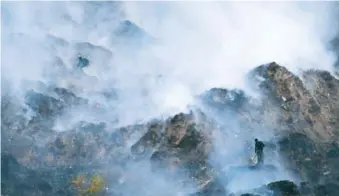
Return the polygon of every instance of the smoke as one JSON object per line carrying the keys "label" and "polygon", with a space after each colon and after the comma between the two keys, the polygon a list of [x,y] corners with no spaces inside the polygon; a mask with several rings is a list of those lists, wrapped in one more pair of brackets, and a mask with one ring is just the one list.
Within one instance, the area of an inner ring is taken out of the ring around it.
{"label": "smoke", "polygon": [[[213,87],[237,88],[246,89],[244,80],[245,74],[255,66],[272,61],[276,61],[294,72],[303,69],[315,68],[331,70],[335,60],[334,56],[328,49],[327,43],[335,36],[334,13],[333,3],[233,3],[219,2],[211,3],[201,2],[197,3],[181,2],[123,2],[90,3],[70,2],[65,3],[55,2],[23,3],[5,2],[2,7],[2,42],[3,52],[2,65],[4,78],[9,79],[13,85],[17,86],[24,81],[29,80],[69,83],[79,86],[84,91],[98,91],[110,87],[121,89],[119,114],[122,124],[128,124],[136,120],[148,119],[161,114],[172,114],[182,110],[191,101],[193,96]],[[94,78],[70,79],[67,75],[56,72],[55,58],[59,58],[66,68],[66,72],[70,72],[74,63],[75,49],[72,44],[80,42],[88,42],[112,53],[112,57],[103,62],[102,55],[92,55],[91,66],[85,72],[90,73]],[[113,34],[123,17],[129,19],[140,27],[157,41],[147,42],[138,47],[133,41],[141,37],[129,37],[131,44],[120,43],[121,38]],[[49,36],[56,36],[62,40],[49,39]]]}
{"label": "smoke", "polygon": [[[127,15],[156,37],[160,37],[166,49],[160,54],[177,66],[180,71],[176,71],[176,75],[185,83],[205,89],[214,86],[224,86],[230,88],[244,88],[243,77],[250,69],[258,65],[272,61],[279,62],[294,72],[299,69],[320,68],[330,70],[334,59],[331,53],[327,49],[326,45],[333,37],[336,32],[335,17],[332,12],[333,4],[315,3],[310,4],[292,3],[270,3],[266,4],[254,3],[195,3],[171,3],[167,6],[162,3],[155,4],[151,3],[129,3],[125,6]],[[194,85],[198,81],[203,81],[204,85]]]}
{"label": "smoke", "polygon": [[[117,127],[147,121],[153,118],[162,118],[186,110],[187,105],[193,103],[194,97],[213,87],[244,89],[250,95],[252,90],[246,87],[245,79],[246,74],[255,67],[268,62],[275,61],[285,66],[295,74],[301,69],[323,69],[331,71],[336,58],[334,53],[328,49],[330,41],[335,37],[338,29],[334,2],[322,2],[302,3],[298,2],[280,3],[186,2],[29,2],[2,2],[1,8],[2,24],[2,72],[1,79],[7,83],[2,86],[2,95],[7,90],[21,99],[27,90],[33,89],[42,91],[37,82],[68,88],[89,99],[92,104],[100,103],[101,112],[93,112],[92,108],[74,109],[57,121],[55,128],[60,130],[69,129],[78,122],[84,120],[92,122],[109,121]],[[138,33],[124,37],[118,33],[125,18],[139,26]],[[75,71],[76,57],[80,54],[89,59],[89,66],[83,69],[85,74],[80,74]],[[231,143],[228,137],[220,137],[226,142],[221,142],[220,150],[239,146],[239,154],[242,143]],[[247,141],[257,134],[268,140],[273,138],[268,132],[256,132],[235,141]],[[116,99],[105,99],[101,94],[111,88],[118,94]],[[233,155],[225,155],[221,161],[224,165]],[[234,126],[229,128],[240,131],[240,127]],[[231,190],[238,190],[233,184]],[[256,174],[249,177],[255,179]]]}

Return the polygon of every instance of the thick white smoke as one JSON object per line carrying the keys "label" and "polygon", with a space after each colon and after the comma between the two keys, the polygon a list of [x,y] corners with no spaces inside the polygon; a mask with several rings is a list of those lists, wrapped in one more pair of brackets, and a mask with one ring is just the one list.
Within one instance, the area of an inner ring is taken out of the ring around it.
{"label": "thick white smoke", "polygon": [[[336,16],[330,11],[336,7],[329,3],[264,3],[228,3],[222,2],[208,3],[204,2],[196,3],[185,2],[175,3],[130,3],[126,3],[126,15],[153,35],[162,41],[161,50],[156,53],[176,66],[171,69],[177,71],[172,74],[181,79],[183,83],[199,88],[205,89],[212,86],[237,87],[244,88],[243,77],[250,69],[258,65],[274,60],[286,66],[293,71],[300,69],[318,68],[330,70],[333,63],[334,58],[327,48],[327,43],[332,39],[336,32]],[[197,85],[200,81],[204,84]]]}
{"label": "thick white smoke", "polygon": [[[317,68],[331,70],[335,58],[326,45],[334,36],[336,31],[334,23],[334,3],[251,3],[216,2],[212,3],[202,2],[197,3],[189,2],[107,2],[103,4],[96,2],[89,3],[71,2],[66,3],[56,2],[23,3],[5,2],[2,7],[2,64],[3,76],[10,79],[14,85],[26,80],[50,80],[54,68],[52,62],[57,54],[70,69],[75,52],[70,46],[51,47],[51,42],[47,39],[47,35],[57,36],[70,43],[79,42],[86,42],[103,47],[112,52],[113,56],[104,66],[100,54],[93,58],[92,74],[102,79],[95,83],[91,80],[72,81],[84,89],[94,90],[113,85],[126,91],[119,113],[126,123],[168,112],[173,113],[183,109],[192,100],[192,96],[212,87],[245,88],[244,75],[257,65],[273,61],[281,63],[296,73],[300,69]],[[156,41],[138,48],[133,46],[121,48],[117,47],[118,39],[112,35],[120,17],[126,17],[149,33]],[[67,77],[56,77],[64,83]],[[109,70],[103,68],[109,66]]]}
{"label": "thick white smoke", "polygon": [[[323,2],[301,3],[296,2],[282,3],[189,2],[94,2],[88,3],[76,2],[2,2],[1,8],[2,24],[1,58],[2,70],[1,78],[7,82],[8,86],[16,95],[20,95],[32,87],[28,81],[41,81],[45,83],[53,83],[66,88],[71,88],[94,102],[99,102],[106,111],[99,114],[90,111],[78,110],[70,112],[66,118],[61,118],[55,126],[59,129],[69,128],[70,125],[84,119],[91,121],[110,121],[114,118],[118,118],[119,126],[127,125],[157,117],[166,116],[185,110],[187,105],[193,102],[193,97],[212,87],[233,88],[243,89],[250,93],[246,86],[244,78],[249,71],[260,64],[276,61],[296,73],[301,69],[317,68],[331,71],[336,58],[328,49],[328,45],[337,32],[335,2]],[[123,19],[129,19],[149,34],[152,39],[140,45],[136,44],[138,38],[128,38],[130,43],[121,42],[121,38],[113,34]],[[84,70],[89,76],[74,77],[73,72],[74,59],[77,54],[75,43],[87,42],[96,46],[90,60],[90,66]],[[118,91],[119,101],[113,103],[102,99],[96,93],[108,88],[113,88]],[[63,62],[65,68],[59,68],[56,62]],[[233,185],[233,190],[240,188]]]}

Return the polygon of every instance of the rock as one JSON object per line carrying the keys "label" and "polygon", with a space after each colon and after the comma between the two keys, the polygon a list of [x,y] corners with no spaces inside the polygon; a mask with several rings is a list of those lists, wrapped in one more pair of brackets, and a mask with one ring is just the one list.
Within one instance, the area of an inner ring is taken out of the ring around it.
{"label": "rock", "polygon": [[40,118],[44,118],[45,119],[57,115],[61,114],[62,110],[65,108],[65,104],[61,101],[55,98],[48,96],[45,95],[41,93],[33,92],[35,91],[31,91],[27,93],[26,98],[26,103]]}
{"label": "rock", "polygon": [[[90,43],[86,42],[79,42],[75,44],[74,47],[77,52],[77,57],[82,57],[85,62],[85,58],[90,62],[97,62],[95,63],[107,62],[111,59],[113,55],[111,51],[101,46],[94,45]],[[94,59],[96,60],[98,61],[94,61]]]}
{"label": "rock", "polygon": [[87,58],[80,56],[79,55],[78,60],[77,67],[82,68],[87,67],[89,64],[89,60]]}
{"label": "rock", "polygon": [[[32,90],[27,93],[25,97],[25,101],[29,108],[35,112],[37,118],[46,119],[48,119],[62,114],[62,113],[66,107],[78,106],[83,104],[87,104],[87,100],[78,97],[73,93],[63,88],[53,88],[49,95],[44,94],[39,92],[32,91]],[[55,92],[56,96],[51,95]]]}
{"label": "rock", "polygon": [[141,28],[131,21],[129,20],[125,20],[121,22],[119,26],[115,31],[115,35],[119,36],[120,37],[130,38],[134,39],[137,38],[141,41],[145,39],[151,39],[151,38],[147,32]]}
{"label": "rock", "polygon": [[293,182],[286,180],[281,180],[283,181],[278,181],[272,182],[268,184],[253,190],[250,190],[246,193],[239,193],[237,194],[233,193],[230,195],[229,196],[237,195],[242,196],[258,196],[262,195],[279,196],[301,196],[301,194],[299,190],[299,187]]}
{"label": "rock", "polygon": [[227,193],[223,186],[218,181],[214,181],[214,180],[210,182],[205,186],[198,192],[190,196],[223,196],[227,195]]}
{"label": "rock", "polygon": [[296,196],[300,195],[297,185],[294,183],[293,182],[284,180],[285,181],[281,181],[273,182],[267,185],[267,188],[275,193],[274,194],[274,195],[285,196]]}
{"label": "rock", "polygon": [[199,97],[206,106],[214,108],[217,108],[221,110],[228,111],[236,111],[248,104],[248,98],[243,91],[235,89],[234,90],[230,90],[218,88],[213,88],[205,92],[200,96]]}
{"label": "rock", "polygon": [[74,173],[70,170],[66,171],[69,173],[62,172],[64,180],[60,179],[56,172],[61,172],[61,168],[54,170],[52,169],[48,171],[44,170],[32,170],[25,167],[20,164],[13,156],[6,154],[1,154],[1,177],[2,183],[1,190],[2,194],[7,195],[25,195],[29,196],[40,195],[56,195],[57,192],[62,191],[67,194],[65,195],[74,194],[67,186],[67,178]]}
{"label": "rock", "polygon": [[320,123],[324,126],[322,131],[330,135],[333,139],[338,138],[339,120],[339,116],[338,118],[339,112],[339,89],[338,91],[339,84],[339,80],[326,71],[314,70],[310,70],[304,73],[303,78],[308,89],[312,95],[320,106],[321,112],[319,119]]}
{"label": "rock", "polygon": [[119,44],[123,47],[130,46],[141,46],[146,43],[153,43],[155,42],[155,38],[150,35],[150,34],[130,20],[124,20],[120,22],[120,23],[113,33],[116,37],[115,41],[113,42]]}
{"label": "rock", "polygon": [[[97,77],[97,73],[103,72],[109,69],[110,61],[111,61],[113,57],[113,53],[108,49],[102,46],[94,45],[88,42],[78,42],[73,45],[74,51],[75,51],[74,56],[71,61],[75,68],[80,68],[88,75]],[[86,69],[90,67],[90,70]]]}
{"label": "rock", "polygon": [[129,20],[126,20],[122,21],[118,29],[117,29],[115,33],[120,36],[132,37],[145,35],[146,33],[140,28],[135,24]]}
{"label": "rock", "polygon": [[311,195],[312,193],[312,185],[311,187],[310,183],[306,182],[301,182],[299,188],[301,195]]}
{"label": "rock", "polygon": [[156,146],[160,142],[162,134],[162,130],[164,125],[161,123],[156,122],[154,123],[153,123],[148,126],[148,130],[146,134],[141,137],[131,148],[132,153],[137,154],[141,154],[145,152],[145,148],[152,148]]}
{"label": "rock", "polygon": [[[267,188],[276,195],[338,195],[339,173],[338,167],[339,161],[339,111],[339,81],[328,72],[309,70],[301,78],[276,63],[269,63],[253,70],[250,75],[256,89],[264,94],[262,102],[256,102],[242,91],[216,88],[210,89],[197,98],[201,102],[189,113],[180,113],[164,120],[155,120],[147,123],[119,128],[110,128],[104,123],[79,122],[73,130],[58,133],[52,129],[53,121],[69,108],[89,105],[88,101],[63,88],[47,88],[46,92],[29,92],[26,97],[27,106],[38,115],[34,120],[26,120],[18,115],[23,109],[14,105],[9,98],[2,100],[2,108],[7,114],[2,116],[3,131],[1,144],[7,154],[2,156],[2,192],[11,195],[75,195],[74,190],[67,185],[78,172],[100,172],[110,176],[111,173],[103,168],[119,167],[123,168],[126,164],[126,160],[134,162],[149,160],[154,171],[164,171],[175,174],[179,173],[188,177],[198,186],[198,192],[192,195],[227,195],[226,185],[219,180],[218,171],[222,169],[212,167],[209,162],[209,154],[213,152],[211,135],[228,126],[224,119],[212,119],[211,116],[229,116],[240,122],[240,127],[247,131],[264,127],[273,133],[279,142],[268,147],[279,151],[287,168],[304,181],[299,187],[291,181],[272,182],[260,190],[266,195]],[[104,48],[86,43],[76,45],[81,54],[81,66],[88,66],[88,62],[95,63],[90,55],[101,55],[106,59],[110,56]],[[137,31],[132,23],[127,22],[121,32],[126,34]],[[254,195],[260,192],[248,190],[242,195]],[[116,96],[112,92],[104,95],[109,99]],[[132,134],[136,140],[130,147]],[[265,170],[273,171],[274,166]]]}
{"label": "rock", "polygon": [[74,106],[87,104],[88,102],[88,100],[82,98],[77,96],[72,92],[66,89],[62,88],[55,87],[53,90],[58,96],[61,101],[62,99],[62,101],[70,106]]}
{"label": "rock", "polygon": [[[210,131],[214,127],[198,112],[192,112],[189,114],[179,113],[162,124],[156,123],[150,126],[148,131],[132,148],[132,152],[137,155],[143,154],[147,156],[147,152],[153,152],[150,158],[154,170],[160,169],[173,170],[182,170],[187,171],[189,176],[202,188],[208,185],[204,185],[204,184],[215,178],[212,169],[208,163],[208,155],[211,150],[211,142],[209,136]],[[219,189],[225,191],[224,188],[219,186]],[[200,121],[196,121],[197,118],[200,118]],[[209,190],[211,188],[205,188]]]}
{"label": "rock", "polygon": [[302,179],[306,180],[306,179],[312,182],[318,182],[321,175],[321,166],[323,163],[323,159],[321,154],[319,154],[316,144],[305,135],[300,133],[290,134],[287,138],[282,139],[279,143],[280,147],[281,154],[286,158],[289,163],[294,165],[297,169],[294,169],[301,175]]}
{"label": "rock", "polygon": [[315,190],[314,191],[314,195],[319,196],[327,195],[328,196],[337,196],[339,193],[339,185],[334,183],[327,183],[329,184],[320,185],[316,186]]}
{"label": "rock", "polygon": [[[260,90],[267,95],[267,103],[272,106],[284,104],[284,111],[279,111],[280,115],[279,124],[291,125],[295,129],[305,134],[312,139],[321,142],[329,142],[337,133],[337,111],[339,107],[338,102],[338,98],[339,94],[336,87],[339,87],[339,81],[334,78],[329,72],[313,71],[312,70],[305,72],[302,78],[304,82],[285,68],[275,63],[269,63],[271,64],[260,66],[252,71],[252,76],[258,85]],[[266,79],[264,81],[260,81],[254,78],[258,75]],[[288,103],[282,103],[285,102],[277,98],[279,97],[285,97]],[[284,119],[296,119],[290,123]],[[334,96],[323,96],[330,94]]]}
{"label": "rock", "polygon": [[[336,176],[338,176],[337,170],[334,165],[339,163],[336,154],[336,149],[339,130],[338,124],[339,94],[337,89],[339,89],[339,81],[328,72],[317,70],[309,70],[304,72],[300,78],[290,72],[285,68],[273,62],[266,65],[260,66],[251,72],[251,80],[256,82],[257,86],[256,88],[266,95],[263,102],[264,113],[276,110],[276,114],[277,118],[275,123],[278,125],[275,131],[280,138],[279,146],[282,156],[286,161],[288,168],[295,173],[299,174],[302,180],[309,181],[313,188],[318,184],[323,182],[330,183],[337,183]],[[265,78],[259,80],[258,77]]]}

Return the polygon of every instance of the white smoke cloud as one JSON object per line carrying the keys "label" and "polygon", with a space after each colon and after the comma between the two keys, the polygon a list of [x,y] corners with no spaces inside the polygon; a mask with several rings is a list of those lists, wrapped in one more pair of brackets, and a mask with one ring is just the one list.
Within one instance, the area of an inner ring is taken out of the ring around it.
{"label": "white smoke cloud", "polygon": [[[337,32],[335,7],[333,2],[323,2],[301,3],[296,2],[282,3],[188,2],[93,2],[89,3],[77,2],[6,2],[2,5],[2,60],[2,77],[18,95],[31,87],[26,81],[42,81],[48,83],[54,83],[69,88],[73,86],[93,103],[98,102],[109,110],[99,115],[90,111],[72,111],[66,119],[62,118],[56,126],[63,128],[65,124],[81,120],[100,121],[109,121],[115,118],[119,118],[119,126],[127,125],[140,121],[145,121],[158,116],[167,116],[185,110],[187,105],[193,101],[193,97],[212,87],[234,88],[247,89],[244,78],[248,71],[261,64],[276,61],[296,73],[301,69],[319,68],[331,71],[336,57],[328,50],[328,44]],[[139,38],[130,38],[132,44],[121,44],[121,39],[113,34],[122,18],[127,18],[149,33],[156,40],[140,46],[133,43]],[[71,74],[76,53],[74,43],[85,42],[101,47],[92,57],[90,66],[85,72],[93,77],[82,76],[76,77]],[[107,88],[116,88],[119,97],[118,102],[106,102],[94,94]],[[112,52],[112,57],[103,62],[101,50]],[[58,68],[55,62],[57,58],[64,63],[64,68]],[[224,163],[228,161],[231,155],[225,155]],[[61,38],[61,40],[51,40],[50,36]],[[234,185],[230,185],[233,190],[239,189]],[[250,136],[241,139],[247,140]]]}
{"label": "white smoke cloud", "polygon": [[[171,81],[179,82],[194,94],[213,87],[237,88],[244,89],[251,94],[244,81],[245,75],[252,69],[257,66],[268,62],[275,61],[285,66],[293,72],[297,74],[300,69],[308,69],[313,68],[331,71],[336,57],[328,49],[327,45],[337,31],[334,27],[336,17],[331,3],[264,3],[227,3],[223,2],[211,3],[202,2],[198,3],[184,2],[166,3],[162,2],[152,3],[129,2],[125,4],[126,16],[149,32],[161,41],[158,46],[152,48],[156,55],[170,66],[169,71],[165,75]],[[290,179],[295,180],[294,176],[287,172],[278,155],[272,149],[268,149],[266,164],[275,166],[276,171],[250,171],[245,167],[248,163],[247,157],[251,156],[245,148],[245,142],[252,141],[255,136],[267,141],[274,139],[271,130],[261,130],[249,131],[239,127],[239,122],[232,117],[224,117],[225,121],[236,121],[231,125],[220,135],[216,135],[214,143],[217,154],[211,157],[213,163],[221,164],[225,171],[225,177],[237,173],[226,186],[228,190],[236,192],[255,188],[275,180]],[[185,93],[177,93],[176,96],[181,96]]]}
{"label": "white smoke cloud", "polygon": [[[46,41],[46,35],[52,35],[62,38],[70,43],[85,42],[104,47],[113,53],[113,59],[109,62],[110,72],[101,65],[94,62],[102,62],[101,56],[94,57],[90,75],[101,77],[101,82],[93,83],[93,81],[84,79],[77,83],[81,88],[93,90],[109,86],[114,81],[116,87],[123,89],[127,94],[120,105],[128,107],[128,110],[122,109],[130,118],[125,122],[131,124],[131,120],[154,116],[167,111],[178,112],[196,95],[211,87],[246,88],[244,77],[247,72],[258,65],[272,61],[279,62],[295,73],[300,69],[317,68],[331,70],[335,59],[332,53],[327,50],[327,45],[336,31],[334,24],[334,7],[332,3],[270,3],[194,2],[106,2],[104,6],[96,2],[89,3],[71,2],[66,3],[56,2],[41,2],[37,3],[25,2],[6,2],[3,6],[3,38],[2,44],[3,52],[2,67],[6,78],[17,84],[24,79],[33,80],[50,80],[43,77],[45,73],[52,69],[52,57],[57,53],[69,69],[71,68],[74,51],[71,46],[50,49],[50,42]],[[138,25],[156,39],[156,44],[148,44],[139,50],[132,47],[123,50],[115,44],[119,40],[112,34],[118,23],[118,17],[126,17]],[[167,102],[175,95],[184,101]],[[65,83],[65,77],[58,78]],[[135,104],[137,99],[141,100],[139,104]],[[18,33],[13,39],[13,33]],[[174,89],[172,94],[168,89]],[[133,110],[133,115],[127,112]]]}
{"label": "white smoke cloud", "polygon": [[[156,37],[160,38],[164,51],[159,52],[163,59],[170,61],[176,76],[184,83],[190,86],[196,86],[197,91],[214,86],[235,87],[244,88],[243,77],[250,69],[258,65],[272,61],[276,61],[286,66],[293,71],[300,69],[318,68],[330,70],[334,59],[332,55],[327,49],[326,43],[331,40],[335,31],[333,23],[335,19],[331,12],[332,4],[320,3],[307,4],[291,3],[228,3],[224,2],[208,3],[204,2],[196,3],[186,2],[154,3],[127,2],[126,7],[127,15]],[[161,15],[158,7],[164,7],[168,4],[168,9],[161,9]]]}

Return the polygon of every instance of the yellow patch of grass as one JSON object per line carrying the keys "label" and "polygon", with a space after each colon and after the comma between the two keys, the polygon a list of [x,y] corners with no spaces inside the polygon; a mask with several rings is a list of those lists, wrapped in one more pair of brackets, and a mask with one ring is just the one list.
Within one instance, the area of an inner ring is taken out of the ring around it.
{"label": "yellow patch of grass", "polygon": [[85,177],[82,175],[80,175],[76,177],[72,182],[73,185],[78,189],[80,189],[84,186],[85,182]]}
{"label": "yellow patch of grass", "polygon": [[99,193],[104,190],[105,181],[104,180],[100,175],[96,175],[92,176],[90,180],[83,175],[78,175],[72,182],[72,186],[73,184],[78,191],[79,189],[79,195],[82,196],[93,196]]}
{"label": "yellow patch of grass", "polygon": [[104,180],[101,176],[97,175],[96,175],[92,177],[91,182],[89,186],[84,192],[85,194],[89,194],[92,195],[96,193],[98,193],[103,190],[104,186]]}

